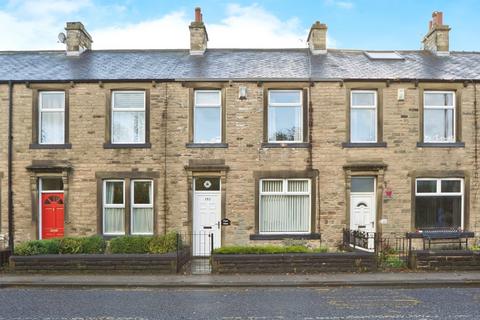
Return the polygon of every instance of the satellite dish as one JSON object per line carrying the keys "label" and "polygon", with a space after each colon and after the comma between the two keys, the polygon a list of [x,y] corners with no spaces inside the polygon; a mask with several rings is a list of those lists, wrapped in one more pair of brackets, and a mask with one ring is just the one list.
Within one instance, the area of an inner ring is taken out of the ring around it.
{"label": "satellite dish", "polygon": [[60,43],[65,43],[66,39],[66,35],[62,32],[58,34],[58,39]]}

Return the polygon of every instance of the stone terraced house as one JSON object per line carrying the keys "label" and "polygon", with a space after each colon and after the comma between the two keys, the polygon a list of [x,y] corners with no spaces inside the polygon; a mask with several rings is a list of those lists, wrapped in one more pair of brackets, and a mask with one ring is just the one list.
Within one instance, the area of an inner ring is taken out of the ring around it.
{"label": "stone terraced house", "polygon": [[[67,22],[65,38],[66,51],[0,51],[0,153],[1,234],[10,234],[10,241],[99,234],[104,236],[162,234],[175,229],[187,234],[214,233],[214,246],[275,243],[287,238],[306,239],[312,243],[336,247],[341,241],[343,228],[388,234],[403,234],[410,231],[431,229],[466,230],[480,233],[478,150],[478,102],[480,98],[480,52],[449,52],[449,26],[443,24],[442,12],[435,12],[423,42],[423,50],[379,51],[329,49],[326,45],[327,26],[318,22],[312,25],[308,38],[309,49],[207,49],[208,36],[199,8],[190,27],[190,50],[91,50],[92,38],[80,22]],[[193,237],[194,254],[209,254],[200,250],[206,239]]]}

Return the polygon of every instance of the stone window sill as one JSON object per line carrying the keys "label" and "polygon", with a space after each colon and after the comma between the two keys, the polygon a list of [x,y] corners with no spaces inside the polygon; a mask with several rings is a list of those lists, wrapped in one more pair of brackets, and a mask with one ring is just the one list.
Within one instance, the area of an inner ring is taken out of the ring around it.
{"label": "stone window sill", "polygon": [[118,144],[108,143],[104,143],[103,146],[104,149],[126,149],[135,148],[146,149],[151,148],[151,143],[130,144]]}
{"label": "stone window sill", "polygon": [[311,148],[311,143],[262,143],[261,147],[264,148]]}
{"label": "stone window sill", "polygon": [[291,239],[308,240],[317,239],[321,239],[321,235],[318,233],[311,233],[309,234],[251,234],[250,236],[250,240],[278,240]]}
{"label": "stone window sill", "polygon": [[186,143],[186,148],[228,148],[228,144],[226,143]]}
{"label": "stone window sill", "polygon": [[68,143],[64,144],[30,144],[30,149],[70,149],[72,148],[72,144]]}
{"label": "stone window sill", "polygon": [[359,143],[345,142],[347,143],[342,143],[342,148],[385,148],[387,147],[387,143],[386,142],[368,143]]}
{"label": "stone window sill", "polygon": [[428,148],[463,148],[465,147],[465,143],[463,142],[443,143],[431,143],[421,142],[417,142],[417,147]]}

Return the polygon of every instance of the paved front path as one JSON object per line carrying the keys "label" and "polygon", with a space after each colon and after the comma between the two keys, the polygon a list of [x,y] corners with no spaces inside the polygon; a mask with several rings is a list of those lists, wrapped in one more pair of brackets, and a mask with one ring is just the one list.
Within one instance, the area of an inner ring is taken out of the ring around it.
{"label": "paved front path", "polygon": [[397,272],[393,273],[344,273],[309,275],[107,275],[44,275],[0,274],[0,288],[16,286],[65,287],[191,287],[296,287],[352,286],[401,286],[405,287],[412,286],[420,287],[433,286],[480,286],[480,272],[441,272],[433,273],[411,272]]}
{"label": "paved front path", "polygon": [[0,320],[139,320],[162,319],[210,319],[233,320],[344,320],[478,320],[480,313],[480,288],[423,288],[419,289],[359,288],[194,288],[160,289],[156,288],[128,289],[38,289],[10,288],[0,290]]}

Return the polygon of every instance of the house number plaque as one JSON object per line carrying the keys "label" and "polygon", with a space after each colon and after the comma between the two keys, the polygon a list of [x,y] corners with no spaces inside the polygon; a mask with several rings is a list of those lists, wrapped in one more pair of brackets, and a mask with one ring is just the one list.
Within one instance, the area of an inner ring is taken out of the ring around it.
{"label": "house number plaque", "polygon": [[223,226],[227,226],[231,225],[231,220],[227,219],[229,218],[225,218],[221,220],[221,225]]}

